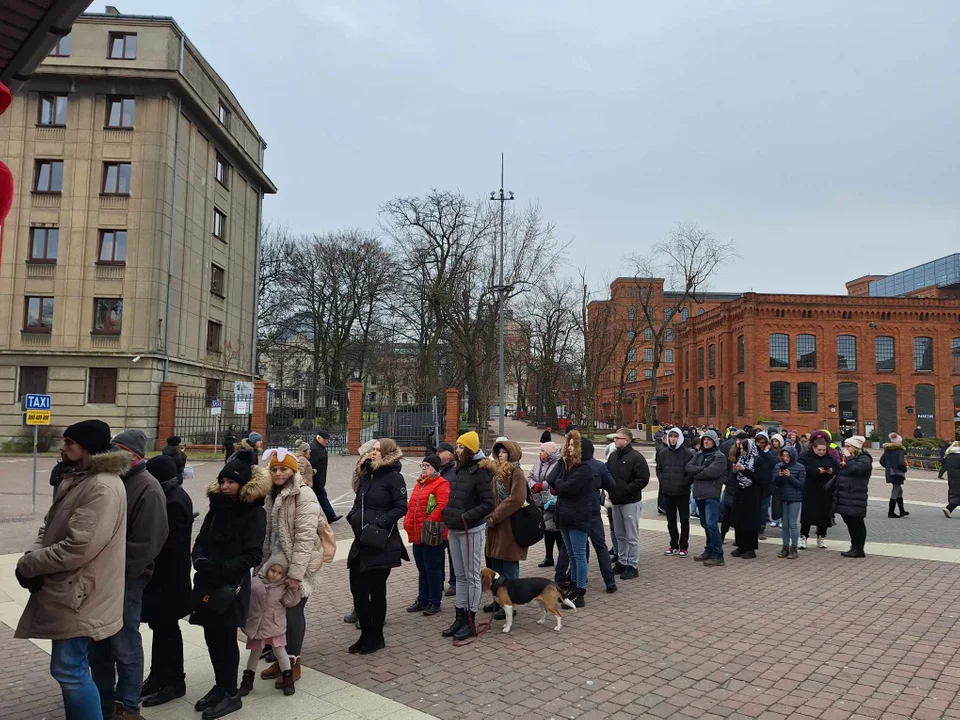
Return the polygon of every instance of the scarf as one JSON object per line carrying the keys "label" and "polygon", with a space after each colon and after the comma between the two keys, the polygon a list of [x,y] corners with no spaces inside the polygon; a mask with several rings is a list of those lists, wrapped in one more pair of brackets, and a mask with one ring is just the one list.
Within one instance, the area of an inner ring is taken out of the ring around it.
{"label": "scarf", "polygon": [[[747,439],[748,445],[748,451],[745,453],[742,452],[738,455],[737,464],[752,472],[758,455],[756,445],[752,439]],[[750,487],[753,483],[752,479],[743,474],[743,472],[737,472],[737,478],[739,487],[744,488]]]}

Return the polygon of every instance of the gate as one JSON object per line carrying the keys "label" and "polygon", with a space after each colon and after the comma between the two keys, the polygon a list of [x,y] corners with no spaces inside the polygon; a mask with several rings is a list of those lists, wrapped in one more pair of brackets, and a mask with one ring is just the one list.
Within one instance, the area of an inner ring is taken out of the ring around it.
{"label": "gate", "polygon": [[268,387],[266,442],[268,447],[286,447],[294,451],[299,441],[312,441],[321,428],[331,434],[327,447],[329,452],[346,452],[349,403],[349,394],[347,388],[337,388],[322,384],[307,383],[294,387],[280,388]]}
{"label": "gate", "polygon": [[390,398],[377,399],[373,398],[364,403],[362,417],[361,444],[373,439],[392,438],[400,447],[424,447],[429,444],[435,444],[443,439],[445,406],[434,396],[430,400],[420,403],[399,403]]}
{"label": "gate", "polygon": [[[243,412],[246,408],[236,406],[233,391],[222,391],[214,395],[199,391],[188,392],[182,391],[176,394],[174,425],[174,433],[189,445],[222,445],[222,439],[226,430],[232,428],[238,437],[250,429],[251,415]],[[220,415],[213,415],[212,408],[212,400],[221,400]],[[242,413],[237,413],[238,408]]]}

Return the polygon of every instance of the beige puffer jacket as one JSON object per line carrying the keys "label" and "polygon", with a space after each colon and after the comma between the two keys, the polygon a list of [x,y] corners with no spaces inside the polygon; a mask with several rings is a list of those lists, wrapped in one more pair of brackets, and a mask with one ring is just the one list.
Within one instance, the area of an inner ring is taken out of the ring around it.
{"label": "beige puffer jacket", "polygon": [[40,591],[31,594],[16,631],[17,638],[44,638],[57,640],[84,637],[100,640],[116,634],[122,628],[126,553],[126,493],[120,476],[131,467],[132,456],[127,452],[112,451],[92,456],[86,471],[65,474],[54,503],[48,512],[34,544],[18,562],[17,569],[28,578],[44,576],[44,583]]}
{"label": "beige puffer jacket", "polygon": [[[318,585],[318,574],[323,562],[323,548],[319,532],[327,521],[322,514],[319,502],[313,490],[304,483],[301,475],[297,472],[275,498],[269,493],[266,499],[264,508],[267,516],[267,525],[262,557],[267,558],[278,552],[283,554],[288,564],[287,578],[300,580],[300,595],[306,599]],[[266,472],[264,468],[258,466],[253,472]]]}

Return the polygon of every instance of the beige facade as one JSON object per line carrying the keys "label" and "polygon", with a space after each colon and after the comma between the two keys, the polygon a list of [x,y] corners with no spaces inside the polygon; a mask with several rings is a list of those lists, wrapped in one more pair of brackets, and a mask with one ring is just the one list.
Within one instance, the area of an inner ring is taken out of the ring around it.
{"label": "beige facade", "polygon": [[0,119],[0,155],[18,181],[12,211],[3,229],[0,263],[0,442],[21,433],[20,393],[46,391],[53,395],[53,423],[60,427],[83,418],[100,417],[115,427],[136,427],[156,435],[159,385],[165,379],[201,391],[211,383],[253,377],[258,246],[262,196],[277,190],[261,168],[265,144],[231,92],[171,19],[84,14],[74,25],[64,55],[48,57]]}

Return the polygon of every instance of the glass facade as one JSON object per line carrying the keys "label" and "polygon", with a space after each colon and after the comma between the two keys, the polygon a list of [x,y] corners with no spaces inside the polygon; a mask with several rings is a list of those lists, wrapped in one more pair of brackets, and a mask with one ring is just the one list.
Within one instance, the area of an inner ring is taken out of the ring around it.
{"label": "glass facade", "polygon": [[933,286],[944,286],[960,283],[960,252],[914,267],[874,281],[869,284],[869,296],[893,297],[900,296],[922,288]]}

